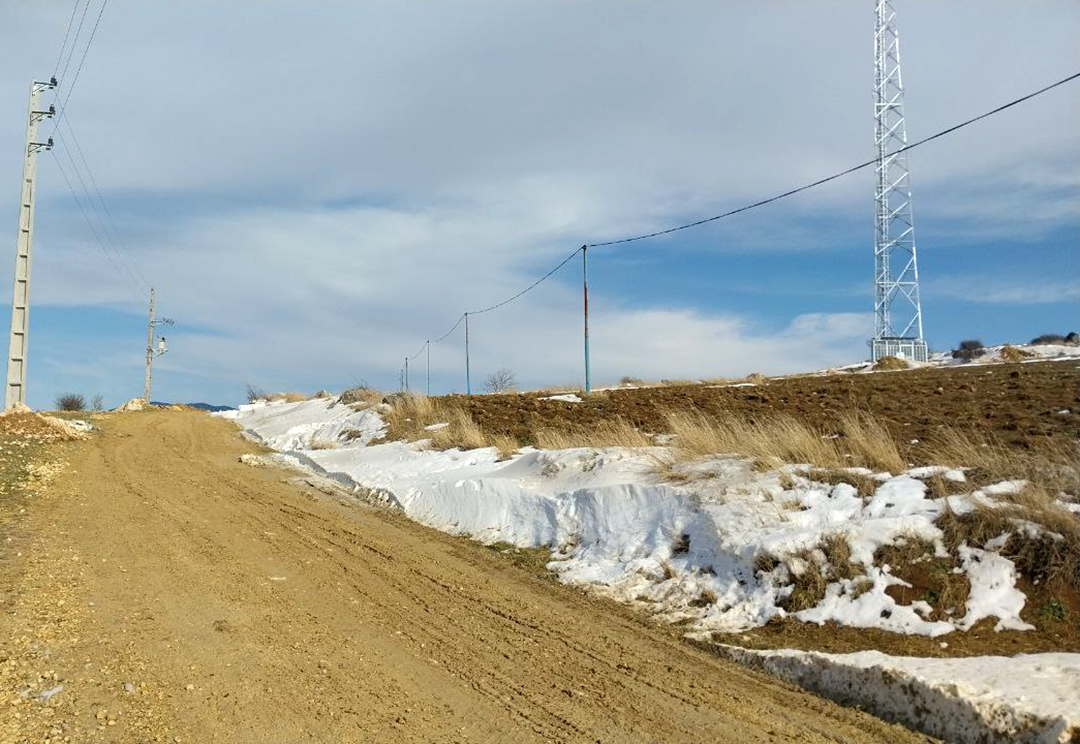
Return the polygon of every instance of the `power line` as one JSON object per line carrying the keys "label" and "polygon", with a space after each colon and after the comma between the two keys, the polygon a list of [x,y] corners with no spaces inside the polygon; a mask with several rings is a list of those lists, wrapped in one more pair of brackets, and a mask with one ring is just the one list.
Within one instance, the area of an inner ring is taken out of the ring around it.
{"label": "power line", "polygon": [[453,333],[453,332],[462,323],[465,318],[465,313],[461,314],[457,320],[451,328],[445,333],[433,342],[437,344],[440,343]]}
{"label": "power line", "polygon": [[549,278],[579,253],[583,250],[584,246],[576,249],[552,269],[543,276],[521,291],[505,300],[482,310],[468,311],[467,315],[479,315],[502,307],[514,301],[530,291]]}
{"label": "power line", "polygon": [[[628,243],[665,235],[706,224],[768,204],[840,178],[877,163],[875,158],[813,182],[760,201],[720,214],[685,224],[641,235],[590,244],[597,247]],[[889,153],[890,157],[918,147],[1017,105],[1080,77],[1079,71],[1050,85],[977,116],[898,149]]]}
{"label": "power line", "polygon": [[64,121],[86,173],[92,185],[98,201],[110,224],[112,234],[138,279],[149,288],[150,283],[144,275],[122,236],[114,218],[106,203],[82,149],[72,124],[70,115]]}
{"label": "power line", "polygon": [[[83,205],[59,159],[53,159],[60,171],[64,181],[73,197],[83,217],[90,229],[99,247],[118,275],[122,275],[121,270],[107,250]],[[136,292],[134,295],[140,303],[143,301]],[[131,289],[130,284],[127,288]]]}
{"label": "power line", "polygon": [[[82,0],[75,0],[69,20],[62,45],[60,49],[54,70],[53,77],[56,78],[59,71],[64,52],[67,45],[74,19],[81,1]],[[74,49],[74,40],[73,47]]]}
{"label": "power line", "polygon": [[[55,131],[64,115],[69,101],[79,78],[82,69],[94,39],[102,18],[104,11],[108,4],[109,0],[103,0],[90,35],[81,57],[73,79],[71,85],[67,87],[67,92],[54,122],[53,131]],[[91,1],[87,0],[87,9]]]}
{"label": "power line", "polygon": [[122,273],[126,281],[130,282],[133,287],[137,287],[139,282],[123,260],[123,258],[115,244],[103,219],[96,207],[85,180],[62,135],[58,132],[59,141],[65,145],[63,149],[81,186],[91,212],[97,219],[98,223],[101,227],[101,234],[105,236],[105,240],[112,249],[119,264],[114,264]]}
{"label": "power line", "polygon": [[[86,4],[84,7],[83,12],[80,18],[80,22],[68,52],[67,58],[64,64],[64,68],[58,79],[66,78],[67,73],[85,22],[86,16],[89,9],[90,0],[86,0]],[[73,17],[78,8],[81,0],[76,0],[75,7],[73,10]],[[61,50],[61,57],[63,53]]]}
{"label": "power line", "polygon": [[411,361],[421,355],[428,346],[429,342],[425,341],[425,342],[416,353],[407,358]]}

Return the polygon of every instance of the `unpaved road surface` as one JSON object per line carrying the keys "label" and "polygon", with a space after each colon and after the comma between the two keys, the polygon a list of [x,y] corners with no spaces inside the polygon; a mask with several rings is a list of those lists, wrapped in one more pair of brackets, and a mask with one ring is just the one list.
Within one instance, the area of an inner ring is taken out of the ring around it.
{"label": "unpaved road surface", "polygon": [[897,742],[925,740],[857,711],[843,708],[694,649],[666,629],[648,627],[623,609],[529,573],[495,551],[415,525],[400,517],[295,485],[295,474],[275,467],[255,468],[237,462],[240,453],[257,451],[227,422],[187,411],[114,414],[90,440],[61,446],[68,466],[8,529],[0,567],[0,741],[226,742]]}

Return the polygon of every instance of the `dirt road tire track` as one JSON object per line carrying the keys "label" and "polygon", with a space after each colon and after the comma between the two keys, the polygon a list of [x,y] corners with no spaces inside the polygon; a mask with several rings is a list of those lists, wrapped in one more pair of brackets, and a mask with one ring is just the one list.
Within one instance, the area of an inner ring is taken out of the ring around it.
{"label": "dirt road tire track", "polygon": [[[418,526],[399,516],[307,492],[294,485],[289,471],[240,465],[238,455],[256,450],[241,439],[232,424],[197,413],[168,411],[116,415],[90,441],[70,446],[71,470],[53,484],[54,497],[35,504],[20,528],[34,535],[29,548],[36,565],[78,565],[77,572],[4,571],[0,579],[16,581],[14,604],[0,615],[0,631],[16,633],[46,626],[48,612],[64,614],[43,661],[41,643],[4,651],[13,659],[56,669],[66,688],[47,703],[32,700],[13,707],[27,732],[50,706],[49,725],[74,741],[385,742],[590,742],[923,741],[905,730],[817,698],[693,648],[665,629],[647,627],[627,610],[528,574],[489,549]],[[58,590],[68,597],[59,608],[47,595]]]}

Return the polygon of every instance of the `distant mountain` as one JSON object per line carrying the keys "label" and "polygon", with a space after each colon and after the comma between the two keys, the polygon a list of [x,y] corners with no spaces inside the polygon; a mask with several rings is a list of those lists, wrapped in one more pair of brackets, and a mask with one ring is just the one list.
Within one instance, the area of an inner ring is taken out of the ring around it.
{"label": "distant mountain", "polygon": [[[184,404],[196,409],[211,412],[217,412],[221,411],[234,410],[234,407],[230,406],[222,406],[199,402],[189,403]],[[152,401],[150,405],[163,406],[173,405],[174,404],[157,401]]]}

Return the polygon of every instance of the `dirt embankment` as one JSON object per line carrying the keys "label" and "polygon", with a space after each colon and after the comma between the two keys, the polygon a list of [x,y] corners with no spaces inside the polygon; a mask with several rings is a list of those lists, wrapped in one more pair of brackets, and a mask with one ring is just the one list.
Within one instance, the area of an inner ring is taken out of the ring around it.
{"label": "dirt embankment", "polygon": [[251,468],[238,462],[238,455],[254,451],[227,422],[184,411],[154,411],[107,416],[99,422],[104,431],[88,440],[60,445],[69,465],[12,525],[12,541],[0,547],[0,675],[0,741],[227,742],[490,742],[913,741],[922,739],[857,711],[845,709],[686,645],[670,629],[648,628],[622,608],[532,575],[492,550],[426,529],[397,516],[296,486],[294,474],[274,468]]}
{"label": "dirt embankment", "polygon": [[843,374],[774,379],[752,386],[688,385],[598,392],[579,404],[544,399],[544,394],[455,396],[485,431],[512,436],[526,444],[540,427],[587,428],[603,420],[620,417],[651,433],[666,432],[668,412],[691,409],[708,414],[734,411],[754,415],[778,411],[789,413],[827,432],[837,424],[837,413],[854,408],[870,410],[890,423],[913,462],[919,460],[924,448],[945,425],[992,434],[1004,442],[1023,447],[1036,447],[1048,438],[1080,436],[1080,363],[1067,362],[991,365],[963,368],[935,368],[868,374]]}

